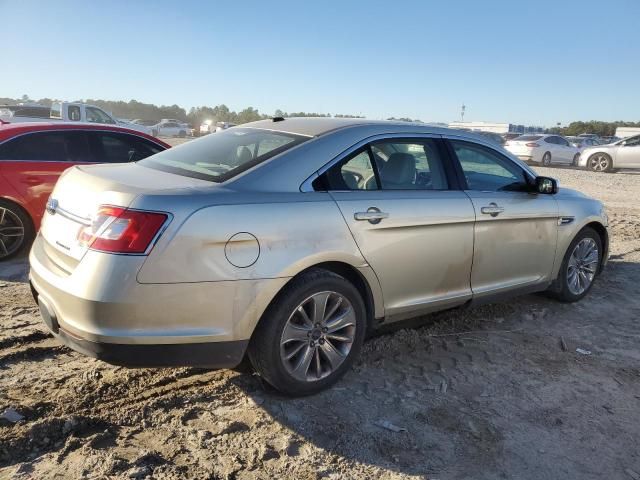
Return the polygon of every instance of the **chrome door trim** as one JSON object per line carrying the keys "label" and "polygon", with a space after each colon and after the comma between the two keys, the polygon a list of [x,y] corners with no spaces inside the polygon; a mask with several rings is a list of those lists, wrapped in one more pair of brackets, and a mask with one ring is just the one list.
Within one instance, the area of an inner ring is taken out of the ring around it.
{"label": "chrome door trim", "polygon": [[312,182],[317,178],[324,173],[334,165],[347,157],[363,146],[375,141],[400,138],[401,139],[419,139],[423,138],[430,139],[440,139],[444,136],[440,134],[422,133],[411,133],[393,133],[373,135],[364,139],[353,145],[332,159],[303,182],[300,187],[300,191],[305,193],[314,192]]}

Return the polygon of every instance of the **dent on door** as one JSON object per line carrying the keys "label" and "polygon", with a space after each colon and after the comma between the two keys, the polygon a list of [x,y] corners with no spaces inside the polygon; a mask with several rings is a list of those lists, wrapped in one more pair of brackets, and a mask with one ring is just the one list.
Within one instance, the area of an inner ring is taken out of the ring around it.
{"label": "dent on door", "polygon": [[383,291],[386,314],[394,321],[413,314],[462,304],[471,297],[470,276],[473,253],[473,225],[475,218],[473,207],[468,197],[461,191],[426,191],[365,191],[331,192],[338,205],[353,236],[364,257],[378,277]]}
{"label": "dent on door", "polygon": [[487,294],[544,283],[550,280],[556,254],[558,209],[556,200],[550,195],[537,195],[525,193],[469,192],[477,213],[473,264],[471,276],[471,283],[474,296],[481,296]]}

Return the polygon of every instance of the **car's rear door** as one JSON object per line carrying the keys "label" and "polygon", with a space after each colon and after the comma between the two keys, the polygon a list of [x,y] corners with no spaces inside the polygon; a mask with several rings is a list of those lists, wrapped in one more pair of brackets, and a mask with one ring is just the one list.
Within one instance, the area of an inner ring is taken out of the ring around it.
{"label": "car's rear door", "polygon": [[93,159],[90,152],[85,132],[73,130],[53,130],[49,131],[32,132],[19,136],[2,144],[0,154],[4,160],[0,164],[2,175],[25,200],[27,209],[34,213],[36,226],[40,221],[48,198],[60,174],[66,169],[76,164],[83,163],[91,163]]}
{"label": "car's rear door", "polygon": [[532,193],[527,186],[533,177],[520,166],[494,148],[451,136],[448,141],[453,155],[458,161],[457,166],[466,184],[465,192],[474,204],[476,219],[474,234],[474,251],[471,284],[474,298],[510,290],[531,288],[549,281],[555,260],[559,210],[554,196]]}
{"label": "car's rear door", "polygon": [[469,198],[451,182],[453,172],[440,138],[425,136],[381,138],[356,147],[318,178],[336,201],[364,257],[378,277],[383,291],[386,315],[391,319],[399,319],[418,313],[460,304],[471,298],[470,275],[472,261],[474,212]]}

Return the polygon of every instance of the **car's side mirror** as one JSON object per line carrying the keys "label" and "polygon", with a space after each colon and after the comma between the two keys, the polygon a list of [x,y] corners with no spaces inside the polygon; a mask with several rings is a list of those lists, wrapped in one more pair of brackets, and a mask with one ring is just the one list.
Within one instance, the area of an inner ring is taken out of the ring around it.
{"label": "car's side mirror", "polygon": [[627,142],[626,141],[622,141],[620,144],[620,146],[626,146]]}
{"label": "car's side mirror", "polygon": [[536,192],[542,194],[554,194],[558,193],[559,189],[559,185],[557,180],[549,177],[539,176],[535,180]]}

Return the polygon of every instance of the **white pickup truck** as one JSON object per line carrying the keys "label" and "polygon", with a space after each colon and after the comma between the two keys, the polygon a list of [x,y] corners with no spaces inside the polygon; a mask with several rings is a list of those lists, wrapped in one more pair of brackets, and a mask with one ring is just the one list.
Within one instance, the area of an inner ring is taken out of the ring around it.
{"label": "white pickup truck", "polygon": [[54,102],[50,109],[44,106],[32,105],[0,106],[0,120],[11,123],[20,122],[39,122],[46,121],[87,122],[92,123],[118,125],[147,134],[152,135],[152,129],[147,126],[120,121],[100,108],[95,106],[82,103],[60,102]]}

